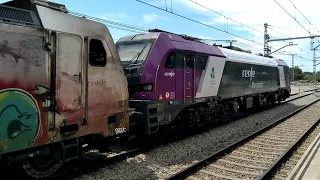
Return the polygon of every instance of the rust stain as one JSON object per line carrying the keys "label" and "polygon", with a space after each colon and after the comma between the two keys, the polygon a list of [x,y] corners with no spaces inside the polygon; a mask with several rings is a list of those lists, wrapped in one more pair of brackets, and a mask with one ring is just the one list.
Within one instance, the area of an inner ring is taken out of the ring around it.
{"label": "rust stain", "polygon": [[7,40],[3,40],[3,43],[0,43],[0,53],[3,58],[5,58],[5,54],[9,54],[10,55],[15,59],[16,63],[18,63],[18,61],[21,57],[21,59],[27,59],[24,57],[18,52],[14,48],[10,47],[9,46],[9,42]]}

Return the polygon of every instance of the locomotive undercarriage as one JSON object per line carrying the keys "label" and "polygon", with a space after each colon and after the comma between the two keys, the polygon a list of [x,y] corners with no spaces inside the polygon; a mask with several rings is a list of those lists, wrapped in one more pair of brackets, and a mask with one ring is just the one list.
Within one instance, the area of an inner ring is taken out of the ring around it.
{"label": "locomotive undercarriage", "polygon": [[99,134],[90,135],[78,138],[63,141],[55,143],[40,147],[32,148],[25,151],[19,151],[11,154],[7,156],[6,155],[2,156],[2,162],[5,167],[10,167],[14,170],[19,172],[15,174],[24,178],[25,179],[45,179],[51,176],[61,170],[64,164],[69,162],[73,160],[81,159],[85,153],[91,150],[96,149],[103,153],[110,151],[109,145],[116,144],[127,140],[128,132],[117,137],[104,137]]}
{"label": "locomotive undercarriage", "polygon": [[140,100],[133,100],[129,102],[129,106],[142,114],[142,116],[139,120],[139,131],[137,135],[144,138],[149,135],[161,133],[165,133],[169,134],[178,129],[182,129],[191,127],[200,128],[208,123],[212,124],[216,124],[236,116],[244,114],[252,110],[262,107],[271,106],[288,98],[290,93],[286,89],[281,89],[275,92],[270,92],[247,96],[224,99],[213,100],[205,102],[201,102],[194,104],[193,101],[185,101],[188,103],[180,103],[173,105],[174,103],[170,101]]}
{"label": "locomotive undercarriage", "polygon": [[[166,122],[165,113],[166,109],[164,104],[168,102],[150,101],[131,101],[130,105],[135,106],[136,112],[130,119],[130,134],[126,135],[135,135],[139,138],[145,138],[150,135],[157,134],[163,130],[168,133],[187,127],[194,127],[198,129],[202,128],[205,124],[216,124],[224,121],[234,114],[246,112],[256,108],[275,104],[280,102],[289,97],[289,93],[283,90],[277,92],[260,94],[252,96],[232,98],[221,100],[214,100],[193,104],[178,108],[174,108],[179,113],[172,113],[172,119],[170,122]],[[10,165],[18,165],[21,170],[29,176],[34,177],[43,178],[51,174],[61,168],[65,162],[80,158],[90,149],[97,149],[101,152],[105,152],[109,151],[107,144],[110,144],[108,139],[96,135],[92,135],[53,144],[49,146],[35,149],[37,150],[30,149],[30,152],[24,152],[20,155],[18,151],[10,157],[4,157]],[[136,130],[131,132],[132,126],[135,126]]]}
{"label": "locomotive undercarriage", "polygon": [[271,106],[284,100],[289,97],[289,93],[284,90],[279,90],[278,92],[268,93],[259,94],[254,96],[241,97],[233,98],[222,100],[215,100],[203,103],[199,103],[185,108],[179,114],[176,118],[175,121],[177,120],[178,122],[173,123],[175,127],[180,126],[184,127],[191,126],[197,128],[202,128],[206,124],[216,124],[222,122],[226,120],[231,116],[232,117],[242,114],[251,110],[257,109],[262,107]]}

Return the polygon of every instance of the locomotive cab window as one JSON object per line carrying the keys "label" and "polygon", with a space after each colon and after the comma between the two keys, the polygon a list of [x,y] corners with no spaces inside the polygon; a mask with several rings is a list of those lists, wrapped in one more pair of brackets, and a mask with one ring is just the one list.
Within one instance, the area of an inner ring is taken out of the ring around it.
{"label": "locomotive cab window", "polygon": [[193,64],[192,59],[190,55],[188,55],[184,57],[186,61],[186,67],[187,69],[191,69]]}
{"label": "locomotive cab window", "polygon": [[103,45],[102,41],[100,40],[95,39],[91,39],[89,45],[89,64],[92,66],[97,66],[104,67],[106,64],[106,52]]}
{"label": "locomotive cab window", "polygon": [[170,53],[166,60],[165,65],[166,68],[175,68],[175,60],[176,56],[175,58],[175,53]]}
{"label": "locomotive cab window", "polygon": [[209,56],[207,55],[197,54],[196,57],[195,69],[205,69],[207,62],[209,58]]}

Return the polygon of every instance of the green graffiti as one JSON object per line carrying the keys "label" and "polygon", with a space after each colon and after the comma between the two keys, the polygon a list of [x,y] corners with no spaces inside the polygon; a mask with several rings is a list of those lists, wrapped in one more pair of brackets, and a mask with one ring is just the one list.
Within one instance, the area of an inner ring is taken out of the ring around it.
{"label": "green graffiti", "polygon": [[33,142],[37,136],[39,130],[40,124],[40,114],[39,109],[35,100],[28,92],[18,89],[6,89],[1,91],[0,92],[0,154],[3,153],[10,152],[23,149],[29,147],[31,142]]}
{"label": "green graffiti", "polygon": [[211,71],[210,76],[213,80],[215,77],[214,66],[213,68],[212,66],[212,73]]}

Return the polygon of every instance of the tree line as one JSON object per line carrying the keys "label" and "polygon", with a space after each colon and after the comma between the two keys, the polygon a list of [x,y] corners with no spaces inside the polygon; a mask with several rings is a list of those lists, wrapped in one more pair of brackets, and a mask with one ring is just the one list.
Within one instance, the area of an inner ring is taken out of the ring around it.
{"label": "tree line", "polygon": [[[313,72],[305,72],[301,69],[299,67],[295,67],[293,68],[294,70],[294,81],[300,81],[313,82]],[[320,71],[318,71],[317,74],[317,81],[320,81],[320,79],[319,75]],[[290,78],[292,75],[292,68],[289,69],[290,74]]]}

